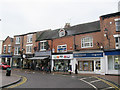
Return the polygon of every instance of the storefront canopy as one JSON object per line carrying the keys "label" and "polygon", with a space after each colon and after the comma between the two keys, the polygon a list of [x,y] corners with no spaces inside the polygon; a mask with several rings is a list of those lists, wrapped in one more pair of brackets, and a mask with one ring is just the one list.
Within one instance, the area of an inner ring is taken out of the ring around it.
{"label": "storefront canopy", "polygon": [[49,57],[31,57],[33,58],[28,58],[26,59],[32,60],[36,60],[40,59],[42,59],[40,60],[45,59]]}

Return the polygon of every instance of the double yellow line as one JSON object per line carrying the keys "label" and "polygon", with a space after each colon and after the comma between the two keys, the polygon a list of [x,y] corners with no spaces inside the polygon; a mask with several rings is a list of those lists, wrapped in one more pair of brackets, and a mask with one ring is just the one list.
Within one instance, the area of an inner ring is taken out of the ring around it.
{"label": "double yellow line", "polygon": [[96,78],[102,81],[112,87],[116,90],[120,90],[120,88],[113,84],[100,78],[93,76]]}
{"label": "double yellow line", "polygon": [[14,76],[18,76],[22,78],[22,81],[20,83],[13,85],[7,88],[13,88],[19,86],[23,84],[27,81],[27,78],[23,76],[16,75]]}

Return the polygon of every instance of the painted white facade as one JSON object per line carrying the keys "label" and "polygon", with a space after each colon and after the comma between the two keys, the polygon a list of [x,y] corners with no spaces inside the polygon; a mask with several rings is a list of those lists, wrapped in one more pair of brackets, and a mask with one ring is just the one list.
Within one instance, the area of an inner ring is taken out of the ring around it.
{"label": "painted white facade", "polygon": [[[116,63],[114,62],[114,55],[112,55],[110,59],[108,58],[109,56],[105,56],[105,61],[106,61],[106,73],[105,74],[116,74],[116,75],[120,75],[120,70],[115,70],[114,66],[115,67],[114,64]],[[120,61],[120,58],[119,58],[119,61]],[[120,57],[120,54],[119,57]],[[118,55],[117,56],[118,56]]]}
{"label": "painted white facade", "polygon": [[[0,40],[0,56],[2,53],[2,48],[3,40]],[[1,57],[0,59],[0,64],[1,62]]]}

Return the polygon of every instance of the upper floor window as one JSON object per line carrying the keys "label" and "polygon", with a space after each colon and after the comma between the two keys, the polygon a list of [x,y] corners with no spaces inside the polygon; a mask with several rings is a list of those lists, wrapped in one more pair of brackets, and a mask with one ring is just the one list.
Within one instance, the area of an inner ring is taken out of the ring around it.
{"label": "upper floor window", "polygon": [[57,52],[67,52],[67,45],[66,44],[64,45],[58,45],[57,48]]}
{"label": "upper floor window", "polygon": [[16,44],[20,44],[20,37],[16,37]]}
{"label": "upper floor window", "polygon": [[6,53],[6,45],[4,45],[3,49],[3,53]]}
{"label": "upper floor window", "polygon": [[32,33],[31,35],[27,35],[27,43],[32,43]]}
{"label": "upper floor window", "polygon": [[93,38],[91,37],[84,37],[86,38],[82,38],[81,41],[81,48],[86,48],[93,47]]}
{"label": "upper floor window", "polygon": [[116,37],[115,38],[115,45],[116,49],[120,49],[120,35],[118,34],[112,36]]}
{"label": "upper floor window", "polygon": [[15,46],[14,53],[16,55],[18,55],[20,50],[20,46],[16,47]]}
{"label": "upper floor window", "polygon": [[40,41],[40,51],[46,50],[46,43],[48,42],[44,41]]}
{"label": "upper floor window", "polygon": [[116,31],[120,31],[120,17],[119,19],[115,19]]}
{"label": "upper floor window", "polygon": [[34,44],[30,44],[26,45],[26,53],[32,53],[32,45]]}
{"label": "upper floor window", "polygon": [[8,53],[12,52],[11,51],[11,45],[8,45]]}

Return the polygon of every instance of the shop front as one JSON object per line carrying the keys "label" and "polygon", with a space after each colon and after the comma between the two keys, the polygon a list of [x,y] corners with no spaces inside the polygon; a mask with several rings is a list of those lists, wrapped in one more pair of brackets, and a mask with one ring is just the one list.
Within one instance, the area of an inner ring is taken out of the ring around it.
{"label": "shop front", "polygon": [[69,69],[73,70],[72,69],[72,64],[73,54],[54,54],[56,55],[52,55],[52,67],[53,71],[64,72],[68,72]]}
{"label": "shop front", "polygon": [[15,68],[20,68],[22,65],[21,56],[19,55],[14,55],[13,58],[12,63],[12,67]]}
{"label": "shop front", "polygon": [[113,74],[120,75],[120,50],[107,50],[109,51],[105,51],[105,59],[107,64],[106,65],[106,74]]}
{"label": "shop front", "polygon": [[76,68],[76,64],[77,66],[77,72],[80,73],[84,73],[99,74],[105,74],[105,63],[104,59],[103,55],[104,57],[102,50],[101,52],[99,51],[95,52],[91,51],[86,51],[88,52],[74,52],[73,56],[74,60],[74,68],[73,66],[74,70],[75,73]]}
{"label": "shop front", "polygon": [[51,51],[43,51],[39,52],[35,52],[35,56],[31,58],[27,58],[29,62],[30,68],[34,70],[41,70],[42,71],[47,69],[45,68],[51,67]]}
{"label": "shop front", "polygon": [[6,63],[6,64],[11,66],[12,60],[12,55],[2,54],[4,55],[0,55],[1,61],[1,63]]}

